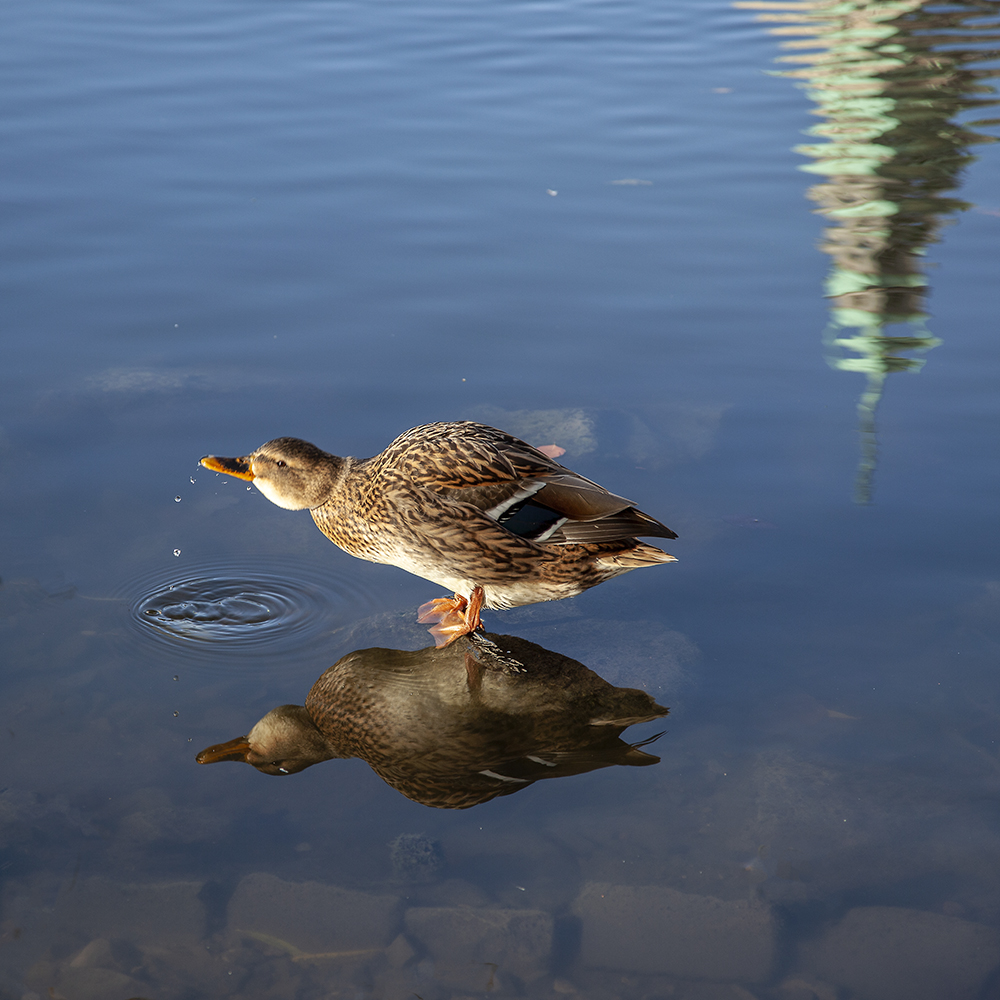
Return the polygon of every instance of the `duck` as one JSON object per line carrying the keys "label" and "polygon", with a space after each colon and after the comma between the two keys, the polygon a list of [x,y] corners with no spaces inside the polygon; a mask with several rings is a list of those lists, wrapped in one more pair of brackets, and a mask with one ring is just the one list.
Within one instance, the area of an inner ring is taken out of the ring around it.
{"label": "duck", "polygon": [[544,452],[499,429],[469,420],[423,424],[400,435],[381,454],[365,459],[336,456],[296,437],[277,437],[242,457],[203,456],[202,467],[252,482],[271,503],[288,510],[308,509],[319,530],[338,547],[358,558],[399,567],[453,592],[453,596],[434,599],[418,608],[418,621],[435,623],[430,631],[439,647],[482,627],[480,612],[568,598],[633,569],[677,561],[675,557],[639,537],[677,538],[675,532],[628,500],[561,465]]}
{"label": "duck", "polygon": [[197,763],[243,762],[270,776],[291,775],[326,760],[355,757],[365,760],[381,779],[411,800],[433,808],[462,809],[523,790],[538,780],[575,775],[610,766],[649,766],[661,759],[641,749],[659,736],[632,744],[619,737],[628,726],[665,717],[669,711],[644,690],[614,686],[578,661],[518,637],[476,631],[442,647],[433,646],[414,651],[379,648],[360,649],[343,656],[315,682],[302,705],[281,705],[271,710],[243,736],[206,748],[196,756]]}

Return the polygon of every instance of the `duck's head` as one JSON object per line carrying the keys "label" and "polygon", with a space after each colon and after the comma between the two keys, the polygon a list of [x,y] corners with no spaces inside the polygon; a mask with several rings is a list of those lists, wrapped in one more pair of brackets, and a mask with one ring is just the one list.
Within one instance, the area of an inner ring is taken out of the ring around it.
{"label": "duck's head", "polygon": [[264,496],[280,507],[293,510],[318,507],[328,499],[335,485],[341,460],[305,441],[296,438],[282,437],[265,443],[248,456],[234,458],[226,458],[212,455],[201,457],[200,464],[209,469],[253,482]]}
{"label": "duck's head", "polygon": [[225,761],[244,761],[266,774],[279,775],[295,773],[322,761],[336,757],[303,706],[285,705],[273,709],[252,728],[249,734],[205,749],[197,755],[196,761],[201,764]]}

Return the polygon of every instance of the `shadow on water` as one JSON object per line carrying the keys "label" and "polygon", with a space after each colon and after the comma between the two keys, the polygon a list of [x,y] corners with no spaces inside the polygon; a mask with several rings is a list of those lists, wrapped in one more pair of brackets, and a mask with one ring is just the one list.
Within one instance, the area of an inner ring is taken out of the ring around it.
{"label": "shadow on water", "polygon": [[475,634],[441,649],[431,647],[413,652],[378,648],[359,650],[344,656],[315,682],[303,705],[282,705],[269,712],[244,736],[207,748],[196,757],[200,764],[241,760],[270,775],[292,774],[327,759],[357,757],[365,760],[384,781],[412,800],[438,808],[463,809],[517,792],[542,779],[574,775],[613,765],[646,766],[660,761],[640,748],[619,738],[626,727],[663,717],[669,712],[644,691],[613,686],[576,661],[514,636]]}
{"label": "shadow on water", "polygon": [[960,120],[963,114],[998,104],[985,80],[1000,73],[977,65],[998,58],[1000,50],[984,46],[997,41],[999,5],[991,0],[962,0],[944,5],[924,0],[816,0],[798,3],[739,0],[734,7],[760,11],[756,19],[775,25],[769,33],[787,38],[780,46],[795,51],[778,61],[801,66],[778,74],[800,82],[825,120],[807,131],[823,141],[795,147],[815,160],[801,169],[825,177],[808,192],[821,214],[834,222],[819,247],[835,261],[825,284],[832,311],[825,336],[831,367],[865,374],[867,382],[858,403],[861,455],[854,491],[857,503],[870,503],[877,459],[876,412],[889,373],[920,370],[924,353],[942,342],[928,330],[925,299],[929,290],[921,259],[949,217],[972,206],[943,194],[960,186],[962,170],[974,160],[970,146],[997,140],[975,129],[998,124],[998,119]]}

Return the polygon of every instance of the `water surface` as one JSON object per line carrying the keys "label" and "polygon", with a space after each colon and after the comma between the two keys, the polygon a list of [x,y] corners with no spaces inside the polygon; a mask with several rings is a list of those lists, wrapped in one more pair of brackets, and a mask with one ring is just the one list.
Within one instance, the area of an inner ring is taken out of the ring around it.
{"label": "water surface", "polygon": [[[4,777],[0,788],[0,997],[463,997],[485,993],[596,998],[994,998],[1000,961],[1000,755],[996,305],[1000,172],[990,86],[996,3],[862,3],[847,21],[827,5],[617,2],[157,2],[39,1],[7,12],[1,151],[7,196],[0,412]],[[648,767],[609,766],[534,784],[463,811],[434,809],[406,798],[357,758],[274,778],[238,764],[198,767],[196,752],[243,733],[276,704],[301,704],[314,681],[341,656],[375,647],[414,652],[430,644],[413,612],[439,589],[399,570],[355,561],[326,542],[308,519],[196,464],[202,454],[242,454],[278,435],[298,435],[338,454],[373,455],[407,427],[438,419],[478,419],[567,452],[562,460],[675,528],[677,564],[629,574],[569,601],[486,615],[487,627],[574,659],[614,686],[644,690],[671,715],[624,730],[662,760]]]}

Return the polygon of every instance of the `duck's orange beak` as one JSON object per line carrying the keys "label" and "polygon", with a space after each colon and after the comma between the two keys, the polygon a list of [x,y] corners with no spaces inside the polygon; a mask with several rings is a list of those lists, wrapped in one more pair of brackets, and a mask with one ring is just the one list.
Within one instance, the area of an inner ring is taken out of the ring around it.
{"label": "duck's orange beak", "polygon": [[210,455],[200,458],[200,464],[210,470],[230,475],[244,480],[251,481],[255,478],[251,469],[250,456],[237,458],[229,458]]}
{"label": "duck's orange beak", "polygon": [[247,736],[242,736],[227,742],[211,746],[202,751],[197,755],[196,760],[199,764],[205,764],[223,761],[246,761],[251,748]]}

